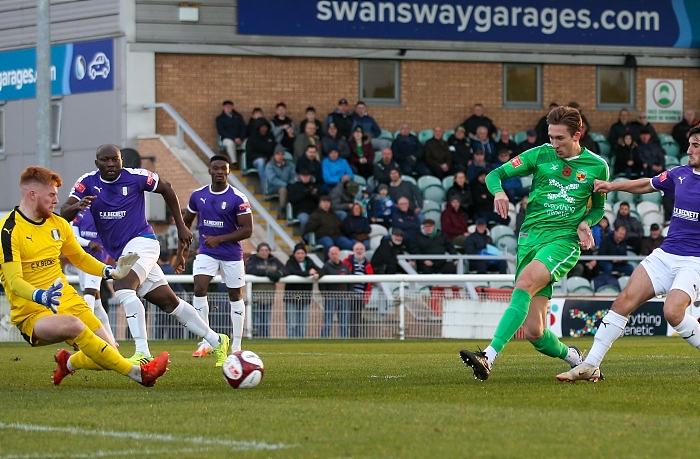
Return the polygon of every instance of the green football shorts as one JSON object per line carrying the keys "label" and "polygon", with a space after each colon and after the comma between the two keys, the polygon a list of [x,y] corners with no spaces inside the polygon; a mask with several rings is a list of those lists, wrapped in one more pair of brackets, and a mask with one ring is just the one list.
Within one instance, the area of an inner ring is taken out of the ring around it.
{"label": "green football shorts", "polygon": [[565,240],[559,239],[547,243],[531,245],[518,245],[516,273],[516,281],[523,268],[535,259],[541,262],[547,267],[551,275],[551,280],[548,285],[535,294],[535,296],[545,296],[551,299],[553,290],[553,284],[563,278],[577,264],[580,254],[580,249],[578,241]]}

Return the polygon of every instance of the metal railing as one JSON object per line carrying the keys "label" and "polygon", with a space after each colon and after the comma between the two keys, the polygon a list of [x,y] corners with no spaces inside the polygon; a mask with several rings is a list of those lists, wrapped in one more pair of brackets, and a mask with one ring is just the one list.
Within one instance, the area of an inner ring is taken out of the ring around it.
{"label": "metal railing", "polygon": [[[156,103],[154,104],[146,104],[141,107],[144,109],[162,109],[176,122],[176,143],[177,147],[183,149],[186,147],[184,136],[186,133],[197,147],[209,158],[216,155],[194,130],[179,114],[169,103]],[[267,233],[266,238],[272,249],[276,248],[275,236],[279,236],[291,252],[296,243],[278,222],[268,213],[266,208],[254,197],[252,193],[248,193],[247,196],[251,206],[264,220],[267,228]],[[235,175],[230,174],[228,179],[229,183],[240,190],[247,190],[247,188]]]}

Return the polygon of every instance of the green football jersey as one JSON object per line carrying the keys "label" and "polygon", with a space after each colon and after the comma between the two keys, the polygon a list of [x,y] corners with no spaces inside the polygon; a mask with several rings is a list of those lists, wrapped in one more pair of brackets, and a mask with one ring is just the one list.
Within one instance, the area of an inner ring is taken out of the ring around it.
{"label": "green football jersey", "polygon": [[[561,160],[549,143],[526,151],[512,159],[490,173],[486,181],[492,194],[502,190],[500,182],[508,177],[533,175],[533,179],[527,207],[526,217],[520,231],[519,244],[527,245],[543,243],[560,238],[578,240],[577,227],[585,219],[591,227],[597,223],[604,214],[605,195],[601,193],[593,193],[594,179],[607,181],[609,177],[609,168],[604,159],[582,147],[580,156]],[[587,214],[589,197],[592,201],[590,210]]]}

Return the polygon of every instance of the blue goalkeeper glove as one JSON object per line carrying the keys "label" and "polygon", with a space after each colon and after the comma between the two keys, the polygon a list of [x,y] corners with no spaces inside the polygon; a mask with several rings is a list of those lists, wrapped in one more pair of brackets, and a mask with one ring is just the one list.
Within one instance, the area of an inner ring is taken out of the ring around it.
{"label": "blue goalkeeper glove", "polygon": [[55,314],[57,314],[57,307],[60,303],[59,299],[62,295],[61,289],[63,288],[63,283],[60,277],[54,281],[52,286],[45,290],[39,289],[35,290],[32,296],[32,300],[37,303],[43,305],[51,310]]}

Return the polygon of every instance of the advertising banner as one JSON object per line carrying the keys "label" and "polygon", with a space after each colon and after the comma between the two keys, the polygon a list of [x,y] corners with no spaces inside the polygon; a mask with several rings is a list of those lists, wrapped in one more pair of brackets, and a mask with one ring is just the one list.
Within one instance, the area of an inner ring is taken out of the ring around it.
{"label": "advertising banner", "polygon": [[[51,95],[66,95],[80,93],[112,90],[114,86],[114,62],[113,58],[114,48],[113,39],[51,46]],[[36,64],[36,48],[4,52],[0,53],[0,100],[5,101],[34,98],[36,94],[36,83],[37,79]]]}
{"label": "advertising banner", "polygon": [[615,2],[603,2],[595,0],[563,1],[541,0],[503,0],[495,1],[425,0],[407,1],[403,0],[373,1],[339,0],[238,0],[238,34],[425,40],[626,46],[695,47],[700,46],[700,11],[695,0],[619,0]]}
{"label": "advertising banner", "polygon": [[677,79],[646,79],[646,96],[647,118],[649,122],[676,123],[680,122],[683,117],[683,80]]}

